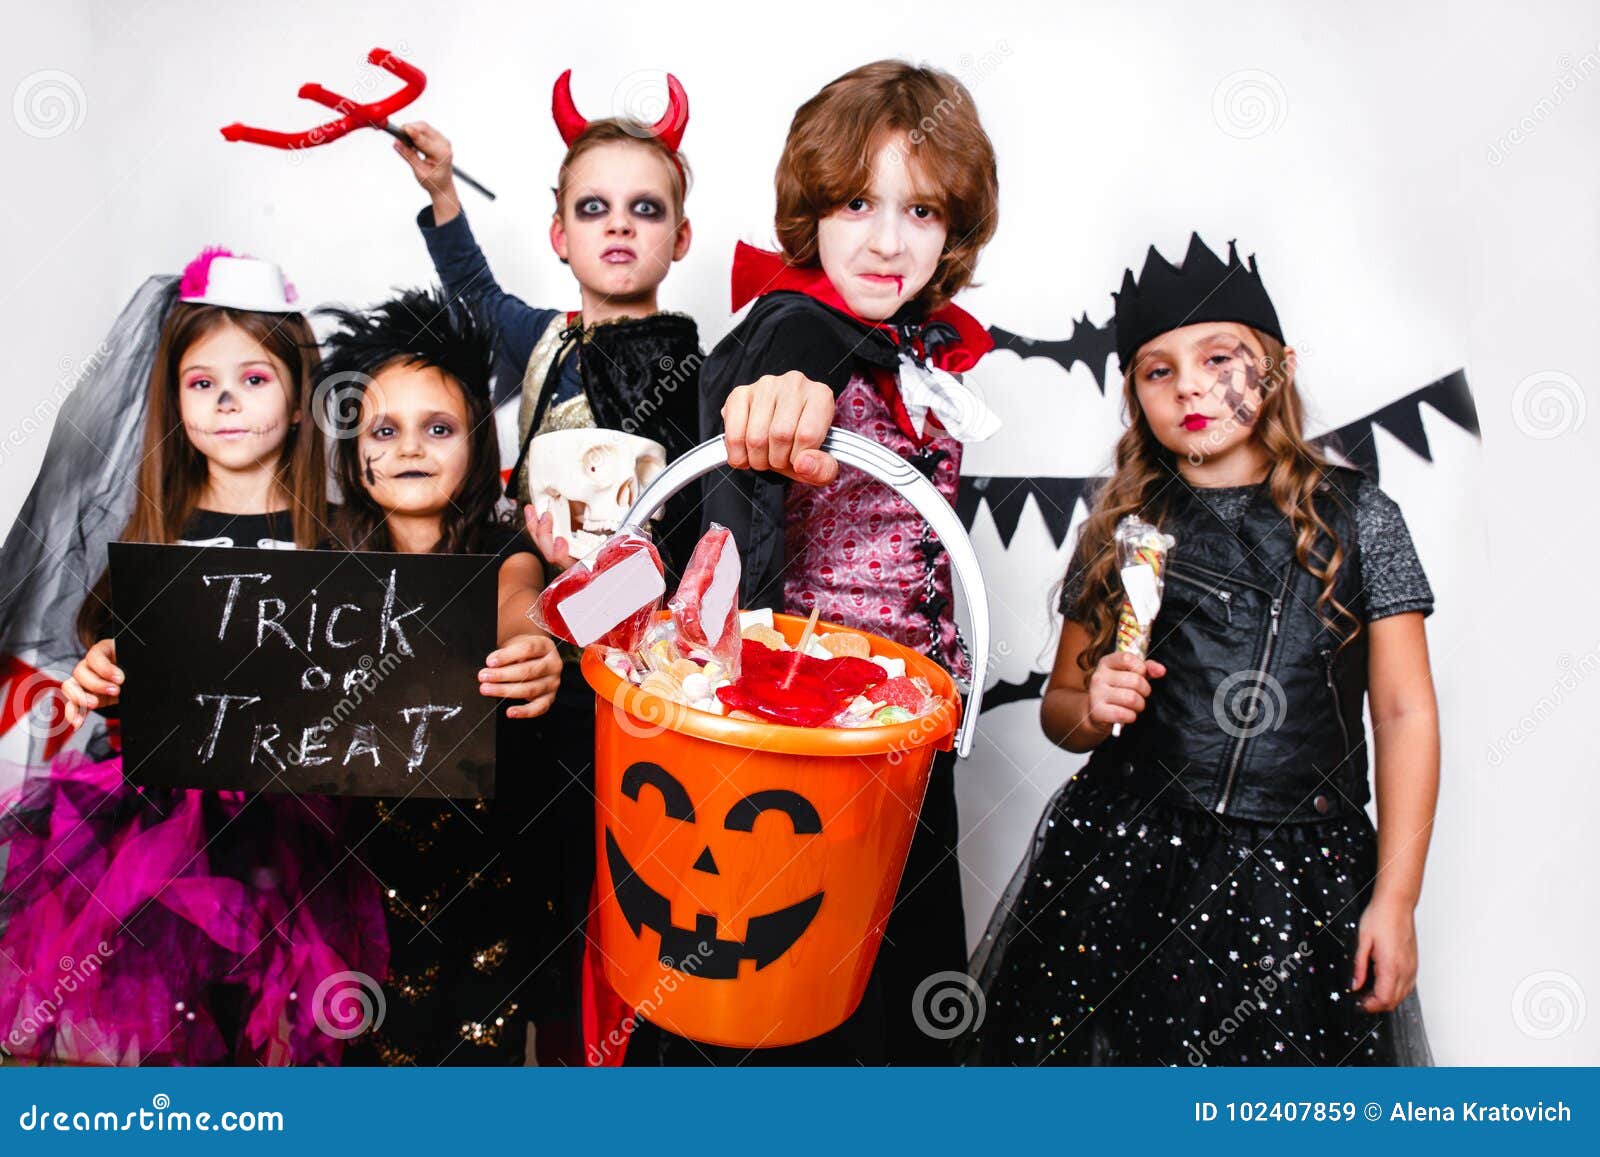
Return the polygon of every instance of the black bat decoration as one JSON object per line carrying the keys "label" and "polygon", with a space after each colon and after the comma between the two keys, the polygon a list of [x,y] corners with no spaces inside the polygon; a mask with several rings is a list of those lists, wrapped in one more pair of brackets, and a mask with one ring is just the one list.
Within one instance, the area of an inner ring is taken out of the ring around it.
{"label": "black bat decoration", "polygon": [[1086,313],[1074,322],[1071,335],[1065,340],[1039,340],[1018,335],[999,327],[990,327],[989,332],[998,349],[1008,350],[1022,357],[1048,357],[1070,373],[1074,364],[1083,363],[1094,377],[1101,393],[1105,393],[1107,374],[1107,361],[1116,351],[1114,326],[1109,322],[1103,327],[1091,322]]}
{"label": "black bat decoration", "polygon": [[1047,675],[1042,672],[1032,672],[1021,683],[1013,683],[1002,680],[985,691],[981,710],[984,712],[1009,703],[1041,698]]}

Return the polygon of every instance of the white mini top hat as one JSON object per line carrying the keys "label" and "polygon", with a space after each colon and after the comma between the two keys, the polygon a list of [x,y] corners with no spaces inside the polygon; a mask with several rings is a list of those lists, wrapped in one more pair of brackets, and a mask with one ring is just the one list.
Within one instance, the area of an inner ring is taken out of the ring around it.
{"label": "white mini top hat", "polygon": [[226,249],[208,248],[186,266],[180,284],[179,299],[187,303],[215,305],[256,312],[283,313],[299,312],[296,291],[277,264],[246,256],[236,256]]}

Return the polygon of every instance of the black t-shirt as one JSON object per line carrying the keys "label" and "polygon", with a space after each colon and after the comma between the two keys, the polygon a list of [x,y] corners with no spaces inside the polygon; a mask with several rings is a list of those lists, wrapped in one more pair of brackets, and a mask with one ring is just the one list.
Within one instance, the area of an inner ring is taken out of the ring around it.
{"label": "black t-shirt", "polygon": [[178,540],[179,545],[229,547],[255,547],[267,549],[295,549],[292,521],[288,511],[253,514],[229,514],[201,509],[195,511],[187,521]]}
{"label": "black t-shirt", "polygon": [[[530,553],[538,557],[537,549],[524,528],[513,524],[496,522],[487,527],[482,541],[476,549],[462,553],[494,556],[501,562],[518,553]],[[318,543],[320,549],[334,550],[347,549],[337,539],[329,537]]]}
{"label": "black t-shirt", "polygon": [[524,528],[508,524],[496,524],[490,531],[478,553],[492,554],[503,562],[515,554],[522,553],[538,554],[536,547]]}

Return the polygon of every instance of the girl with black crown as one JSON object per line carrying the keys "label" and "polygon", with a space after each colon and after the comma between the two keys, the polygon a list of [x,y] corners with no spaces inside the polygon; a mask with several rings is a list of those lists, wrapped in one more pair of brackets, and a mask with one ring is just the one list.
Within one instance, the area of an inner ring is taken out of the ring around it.
{"label": "girl with black crown", "polygon": [[[984,996],[985,1017],[963,1050],[973,1064],[1213,1064],[1382,1065],[1430,1063],[1414,989],[1418,958],[1414,922],[1438,786],[1437,716],[1423,623],[1434,600],[1397,506],[1363,475],[1331,464],[1304,437],[1294,358],[1254,264],[1215,256],[1196,235],[1180,268],[1152,249],[1137,283],[1129,270],[1116,297],[1115,325],[1129,422],[1082,534],[1060,599],[1065,621],[1040,716],[1051,741],[1092,757],[1048,804],[1026,860],[1001,902],[972,963]],[[1121,590],[1113,533],[1124,516],[1136,515],[1174,537],[1146,658],[1115,649]],[[1376,750],[1377,828],[1370,821],[1363,704],[1370,706]]]}

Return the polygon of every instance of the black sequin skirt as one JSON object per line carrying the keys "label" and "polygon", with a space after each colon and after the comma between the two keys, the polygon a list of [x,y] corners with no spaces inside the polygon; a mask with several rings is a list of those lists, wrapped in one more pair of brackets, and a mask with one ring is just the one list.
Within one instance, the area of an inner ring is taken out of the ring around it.
{"label": "black sequin skirt", "polygon": [[1049,803],[1029,852],[979,944],[970,968],[984,995],[983,1020],[962,1044],[963,1059],[970,1064],[1241,1065],[1395,1065],[1431,1063],[1415,992],[1389,1014],[1368,1014],[1350,988],[1359,922],[1376,870],[1376,834],[1365,814],[1296,825],[1249,821],[1132,796],[1105,776],[1084,771],[1067,783]]}

